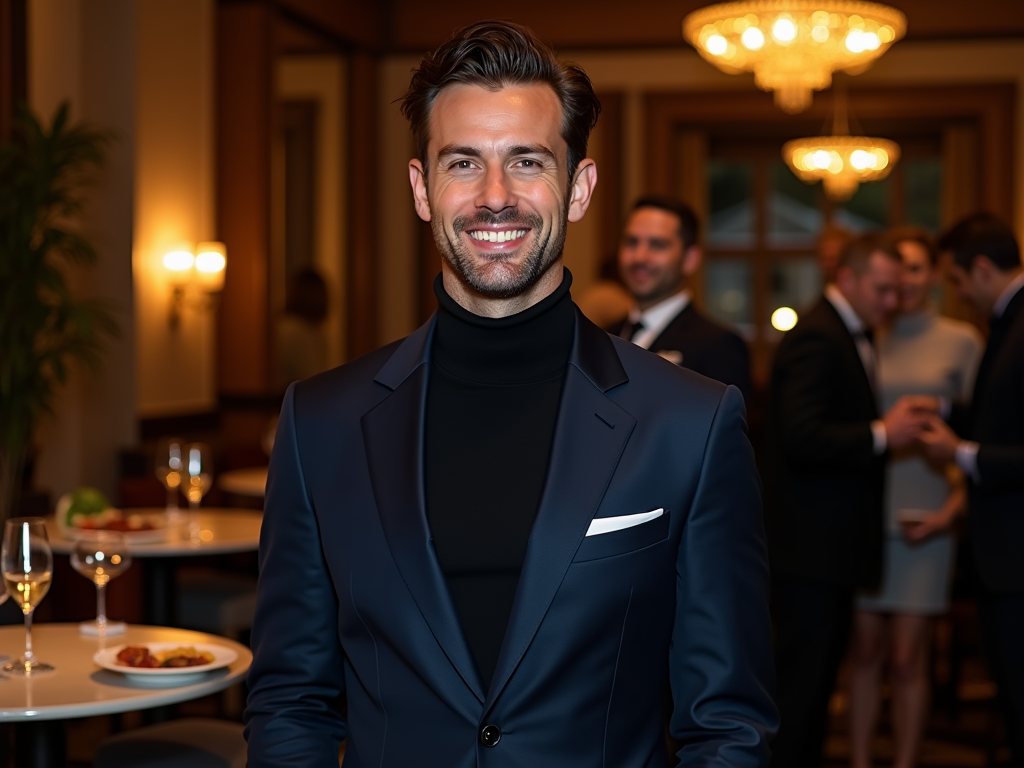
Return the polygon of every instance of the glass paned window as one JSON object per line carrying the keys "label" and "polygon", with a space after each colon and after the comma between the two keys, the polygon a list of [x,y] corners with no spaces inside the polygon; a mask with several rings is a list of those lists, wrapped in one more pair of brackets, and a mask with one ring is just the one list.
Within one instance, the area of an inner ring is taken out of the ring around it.
{"label": "glass paned window", "polygon": [[705,266],[705,305],[709,314],[720,322],[734,327],[747,339],[754,338],[754,318],[753,273],[752,264],[747,259],[710,259]]}
{"label": "glass paned window", "polygon": [[852,197],[835,210],[834,220],[837,224],[855,232],[887,229],[890,223],[889,212],[890,178],[882,180],[860,184]]}
{"label": "glass paned window", "polygon": [[768,210],[767,245],[771,248],[797,248],[812,247],[824,221],[820,208],[820,184],[810,185],[803,182],[794,175],[785,162],[780,159],[772,163],[770,170],[770,194],[767,202]]}
{"label": "glass paned window", "polygon": [[755,246],[756,226],[753,186],[754,168],[751,162],[712,159],[708,165],[710,215],[708,228],[707,243],[712,248],[749,248]]}
{"label": "glass paned window", "polygon": [[911,158],[904,163],[906,223],[922,226],[932,232],[937,232],[940,227],[942,168],[941,157]]}
{"label": "glass paned window", "polygon": [[788,308],[794,310],[798,316],[807,310],[818,297],[822,290],[821,274],[815,259],[808,256],[772,261],[770,275],[770,291],[766,308],[768,315],[764,320],[765,334],[769,339],[777,334],[771,323],[771,316],[778,308]]}

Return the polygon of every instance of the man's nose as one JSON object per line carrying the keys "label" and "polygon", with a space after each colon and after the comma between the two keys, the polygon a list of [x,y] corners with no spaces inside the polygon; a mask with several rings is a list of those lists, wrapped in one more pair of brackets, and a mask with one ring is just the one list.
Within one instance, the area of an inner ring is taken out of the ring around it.
{"label": "man's nose", "polygon": [[483,178],[482,187],[476,201],[477,207],[484,208],[497,212],[516,205],[516,195],[510,178],[503,167],[489,167],[486,171]]}

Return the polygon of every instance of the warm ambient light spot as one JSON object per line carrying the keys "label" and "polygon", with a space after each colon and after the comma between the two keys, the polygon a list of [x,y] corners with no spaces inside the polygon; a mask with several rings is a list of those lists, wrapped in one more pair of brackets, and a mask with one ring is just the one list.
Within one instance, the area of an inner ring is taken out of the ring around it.
{"label": "warm ambient light spot", "polygon": [[830,33],[828,27],[823,25],[819,25],[812,28],[811,33],[812,39],[819,43],[824,43],[829,39]]}
{"label": "warm ambient light spot", "polygon": [[778,330],[784,332],[791,330],[797,323],[798,318],[797,314],[792,308],[786,307],[781,307],[772,312],[771,321],[773,327]]}
{"label": "warm ambient light spot", "polygon": [[198,271],[208,273],[213,273],[221,271],[226,267],[226,259],[224,255],[215,251],[208,251],[197,254],[195,261],[195,266]]}
{"label": "warm ambient light spot", "polygon": [[858,54],[867,49],[867,41],[865,33],[860,29],[855,28],[850,31],[847,36],[845,42],[846,48],[852,53]]}
{"label": "warm ambient light spot", "polygon": [[772,28],[772,34],[780,43],[787,43],[791,42],[796,38],[797,32],[797,28],[792,19],[786,17],[782,17],[776,20]]}
{"label": "warm ambient light spot", "polygon": [[194,257],[192,253],[182,250],[168,252],[163,258],[162,263],[166,269],[177,272],[186,271],[192,268],[194,261]]}
{"label": "warm ambient light spot", "polygon": [[722,35],[714,34],[709,37],[705,45],[706,49],[713,55],[721,55],[725,53],[728,47],[728,41]]}
{"label": "warm ambient light spot", "polygon": [[756,27],[748,27],[741,36],[741,42],[747,49],[755,51],[761,49],[765,42],[764,34]]}

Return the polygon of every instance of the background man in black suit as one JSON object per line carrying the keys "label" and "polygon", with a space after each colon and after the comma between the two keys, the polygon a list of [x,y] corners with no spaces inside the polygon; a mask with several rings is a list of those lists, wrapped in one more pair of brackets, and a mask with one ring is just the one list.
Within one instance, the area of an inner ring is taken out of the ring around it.
{"label": "background man in black suit", "polygon": [[980,582],[982,617],[993,675],[997,681],[1014,766],[1024,766],[1024,567],[1021,563],[1024,539],[1024,277],[1019,246],[1010,227],[989,214],[976,214],[955,225],[940,241],[940,249],[953,255],[949,275],[961,297],[990,319],[990,337],[980,366],[970,406],[954,407],[950,418],[956,433],[936,416],[929,421],[921,440],[930,459],[938,463],[956,462],[969,478],[969,523],[974,556]]}
{"label": "background man in black suit", "polygon": [[823,297],[780,342],[773,365],[766,418],[765,468],[766,518],[772,571],[780,732],[773,746],[773,765],[785,768],[808,768],[819,764],[826,726],[828,702],[848,639],[854,588],[875,586],[880,579],[883,550],[883,489],[885,452],[913,444],[927,415],[908,397],[881,416],[874,390],[874,353],[869,333],[895,309],[902,267],[899,256],[871,234],[849,242],[842,252],[834,284],[827,285]]}
{"label": "background man in black suit", "polygon": [[707,318],[694,307],[687,282],[700,266],[703,254],[699,244],[699,224],[693,211],[686,205],[670,198],[644,197],[636,202],[625,226],[619,250],[619,267],[622,278],[636,303],[626,320],[609,328],[610,332],[658,354],[670,361],[708,377],[739,388],[749,404],[751,391],[749,355],[745,342],[735,333]]}

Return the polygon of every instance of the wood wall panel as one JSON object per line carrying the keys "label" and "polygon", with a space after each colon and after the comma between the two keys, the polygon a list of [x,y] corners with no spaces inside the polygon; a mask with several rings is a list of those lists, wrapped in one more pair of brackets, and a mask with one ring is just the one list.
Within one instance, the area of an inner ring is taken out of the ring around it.
{"label": "wood wall panel", "polygon": [[[1014,116],[1017,94],[1013,84],[908,87],[850,89],[848,93],[849,109],[869,135],[885,135],[886,130],[930,120],[938,124],[966,121],[976,124],[981,137],[980,178],[980,205],[1008,220],[1013,219]],[[705,127],[713,138],[717,130],[737,132],[737,127],[756,125],[761,136],[780,136],[817,135],[832,109],[832,92],[820,94],[808,110],[795,118],[775,108],[770,93],[737,92],[701,92],[696,99],[693,93],[679,92],[649,94],[645,101],[647,135],[645,163],[647,188],[656,193],[672,194],[675,190],[675,170],[678,166],[677,134],[686,127]]]}
{"label": "wood wall panel", "polygon": [[227,247],[228,261],[220,308],[218,373],[220,394],[249,395],[262,393],[270,389],[269,338],[270,150],[274,110],[273,106],[274,10],[262,2],[222,4],[218,10],[217,65],[217,192],[218,234]]}
{"label": "wood wall panel", "polygon": [[0,0],[0,141],[6,140],[9,136],[11,121],[18,104],[27,100],[27,59],[26,0]]}
{"label": "wood wall panel", "polygon": [[[555,3],[545,0],[520,0],[509,15],[517,22],[530,27],[543,39],[558,48],[596,49],[607,48],[682,47],[681,21],[687,13],[710,4],[708,0],[634,0],[627,5],[615,0],[565,0]],[[920,40],[1024,36],[1024,3],[1019,0],[973,0],[968,10],[962,0],[887,0],[887,4],[897,7],[908,16],[907,40]],[[420,53],[432,49],[447,39],[454,29],[483,18],[507,15],[483,12],[475,0],[448,0],[443,4],[425,3],[420,0],[393,0],[388,17],[391,50]]]}
{"label": "wood wall panel", "polygon": [[378,150],[377,141],[377,60],[365,52],[356,52],[349,57],[349,117],[349,206],[348,318],[348,357],[352,358],[372,350],[377,346],[375,305],[378,255],[376,251]]}

